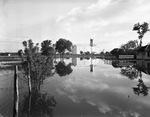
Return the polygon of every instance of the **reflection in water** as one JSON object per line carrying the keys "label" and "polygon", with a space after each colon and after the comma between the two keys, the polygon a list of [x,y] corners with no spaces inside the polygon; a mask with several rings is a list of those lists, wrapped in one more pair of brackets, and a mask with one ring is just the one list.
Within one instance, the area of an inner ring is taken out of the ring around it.
{"label": "reflection in water", "polygon": [[137,79],[139,75],[139,71],[135,68],[130,66],[125,66],[127,67],[122,67],[121,70],[120,74],[127,77],[132,80],[136,79],[136,77]]}
{"label": "reflection in water", "polygon": [[12,117],[13,113],[13,103],[14,105],[13,100],[14,102],[13,97],[13,77],[12,77],[14,74],[15,73],[11,70],[15,68],[13,67],[5,67],[5,68],[3,67],[1,68],[0,69],[0,117]]}
{"label": "reflection in water", "polygon": [[53,63],[53,59],[52,59],[48,57],[43,56],[39,56],[37,53],[30,61],[30,65],[27,63],[23,63],[23,65],[25,76],[24,78],[27,78],[28,76],[29,75],[31,79],[31,92],[25,94],[24,97],[24,98],[21,103],[21,116],[25,115],[25,112],[28,116],[29,117],[39,117],[37,116],[42,117],[47,116],[47,115],[51,117],[53,116],[53,109],[56,105],[56,101],[54,97],[55,96],[49,95],[46,93],[41,92],[41,86],[43,85],[43,81],[47,78],[53,76],[55,72]]}
{"label": "reflection in water", "polygon": [[24,99],[22,103],[22,114],[24,114],[20,116],[22,116],[26,114],[28,114],[28,116],[35,117],[48,117],[46,116],[52,117],[53,115],[53,109],[56,105],[56,101],[54,97],[55,96],[48,95],[47,93],[43,93],[36,89],[32,89],[32,90],[31,94],[27,95],[24,96]]}
{"label": "reflection in water", "polygon": [[71,67],[71,63],[70,62],[67,66],[66,63],[63,61],[61,61],[57,63],[55,67],[56,67],[56,71],[59,76],[65,76],[70,74],[71,72],[72,74],[72,70],[73,71]]}
{"label": "reflection in water", "polygon": [[[96,58],[84,57],[85,58],[81,57],[79,58],[80,60],[81,61],[85,64],[82,66],[85,66],[87,62],[88,64],[88,66],[90,70],[90,72],[94,72],[95,63],[94,65],[93,60],[96,60]],[[72,65],[76,66],[80,66],[78,62],[77,64],[77,58],[76,57],[72,57]],[[86,60],[86,61],[85,62],[85,60]]]}
{"label": "reflection in water", "polygon": [[[149,62],[132,61],[134,62],[123,61],[119,61],[107,62],[114,65],[110,66],[103,64],[103,61],[98,59],[97,60],[93,59],[87,60],[88,59],[80,60],[79,58],[69,59],[62,61],[58,61],[53,64],[53,60],[48,62],[45,58],[42,59],[41,57],[42,61],[38,61],[38,60],[31,65],[32,92],[28,94],[28,90],[23,88],[24,92],[22,93],[20,88],[19,117],[44,117],[51,116],[62,117],[60,116],[68,117],[95,116],[114,117],[118,116],[119,117],[131,117],[148,117],[150,104],[149,103],[149,89],[148,85],[149,81],[148,76],[148,70],[145,65]],[[24,67],[26,71],[25,76],[28,71],[26,67]],[[120,69],[115,69],[111,66],[113,66]],[[95,73],[89,73],[93,71]],[[146,96],[144,98],[141,96]],[[63,78],[59,77],[64,76]],[[23,78],[27,78],[26,76]],[[128,78],[124,78],[124,76]],[[133,80],[131,81],[127,79]]]}
{"label": "reflection in water", "polygon": [[92,63],[90,66],[90,72],[93,72],[94,68],[93,70],[94,66]]}
{"label": "reflection in water", "polygon": [[148,90],[149,92],[150,87],[147,87],[144,83],[142,79],[140,79],[138,80],[139,84],[138,82],[137,87],[133,87],[133,89],[134,93],[138,95],[138,97],[141,93],[143,96],[147,96],[148,94]]}
{"label": "reflection in water", "polygon": [[[119,69],[115,69],[111,66],[103,65],[103,61],[99,60],[99,63],[95,65],[93,61],[94,69],[94,73],[90,73],[90,70],[91,60],[86,61],[82,60],[78,59],[76,67],[71,67],[73,68],[73,72],[69,76],[65,77],[62,79],[57,75],[56,75],[51,79],[47,80],[50,82],[50,81],[54,81],[51,86],[46,84],[45,89],[50,92],[54,91],[58,104],[54,114],[55,114],[56,117],[62,117],[60,116],[69,117],[79,117],[83,116],[87,117],[98,117],[102,116],[107,117],[131,117],[129,116],[136,117],[149,117],[145,115],[148,115],[149,111],[149,96],[143,98],[142,96],[138,96],[134,95],[134,94],[131,87],[136,86],[136,81],[138,81],[138,77],[134,80],[131,81],[119,74],[120,70]],[[67,63],[72,60],[67,60],[66,63]],[[143,79],[143,80],[146,85],[145,79]],[[67,108],[64,108],[64,104],[65,106]],[[145,77],[145,75],[142,76]]]}
{"label": "reflection in water", "polygon": [[72,64],[73,66],[77,66],[77,58],[76,57],[72,57]]}
{"label": "reflection in water", "polygon": [[148,94],[148,90],[149,92],[150,87],[146,86],[146,85],[142,79],[142,72],[146,74],[150,75],[150,61],[136,60],[138,61],[112,61],[112,66],[116,68],[120,67],[121,69],[119,70],[121,70],[120,74],[127,77],[128,78],[132,80],[139,78],[138,80],[139,84],[138,82],[137,87],[133,87],[133,90],[136,95],[140,95],[140,94],[144,96],[147,96]]}
{"label": "reflection in water", "polygon": [[[54,64],[52,61],[54,60],[48,60],[43,57],[44,58],[40,58],[41,60],[40,62],[38,56],[35,56],[37,57],[33,59],[36,60],[32,63],[31,64],[30,73],[32,84],[32,89],[31,93],[25,94],[24,97],[23,101],[21,103],[21,114],[22,116],[26,114],[29,116],[47,116],[45,115],[53,116],[53,110],[57,103],[54,97],[55,96],[49,95],[46,93],[42,93],[41,90],[41,85],[43,85],[43,82],[47,76],[53,76],[56,72],[60,77],[65,76],[71,74],[73,70],[71,67],[72,65],[76,66],[77,64],[77,58],[72,59],[72,64],[71,62],[67,64],[63,61],[56,62],[56,60]],[[90,69],[90,72],[93,72],[93,68],[94,66],[91,59],[90,65],[88,65]],[[28,73],[27,65],[25,63],[24,66],[25,74],[29,74]],[[38,58],[37,60],[35,59]],[[55,67],[54,65],[55,64]]]}

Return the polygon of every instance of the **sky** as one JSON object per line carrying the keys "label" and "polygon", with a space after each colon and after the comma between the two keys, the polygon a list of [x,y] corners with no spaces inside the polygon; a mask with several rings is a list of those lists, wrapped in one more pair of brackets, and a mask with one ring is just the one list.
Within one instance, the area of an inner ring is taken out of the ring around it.
{"label": "sky", "polygon": [[[138,39],[138,34],[134,31],[132,31],[134,24],[139,22],[141,23],[145,22],[150,23],[150,0],[89,0],[0,0],[0,52],[14,52],[18,50],[23,48],[22,43],[25,40],[32,39],[34,43],[40,43],[44,40],[50,39],[54,44],[59,38],[63,38],[69,40],[78,46],[78,47],[89,46],[90,38],[93,38],[95,46],[100,53],[102,50],[109,51],[120,46],[131,40]],[[150,42],[150,32],[148,32],[144,35],[143,42],[143,46]]]}

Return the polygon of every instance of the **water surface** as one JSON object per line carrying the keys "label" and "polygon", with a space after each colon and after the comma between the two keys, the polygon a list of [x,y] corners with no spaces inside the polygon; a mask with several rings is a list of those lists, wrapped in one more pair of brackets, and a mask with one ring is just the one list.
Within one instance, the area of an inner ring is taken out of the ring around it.
{"label": "water surface", "polygon": [[[108,116],[121,117],[148,117],[150,113],[149,111],[150,109],[150,97],[149,95],[143,96],[143,94],[136,95],[133,90],[133,87],[135,87],[139,84],[138,80],[140,79],[139,75],[136,79],[131,79],[125,76],[121,75],[121,72],[120,74],[122,68],[118,67],[119,68],[114,68],[112,65],[112,61],[104,61],[99,59],[87,60],[83,60],[77,59],[77,61],[76,66],[72,66],[73,72],[69,75],[61,77],[57,74],[50,78],[45,81],[45,84],[43,88],[46,92],[51,93],[54,95],[58,103],[55,109],[54,110],[54,114],[56,117],[63,116],[73,117],[78,116],[78,117],[83,116],[92,116],[92,117],[96,116],[110,117]],[[149,75],[142,72],[142,79],[146,86],[150,86],[150,77]]]}
{"label": "water surface", "polygon": [[[149,88],[150,84],[149,65],[148,67],[150,61],[116,61],[96,59],[91,59],[69,58],[71,59],[58,60],[54,61],[55,65],[54,75],[46,78],[41,86],[40,90],[34,90],[32,96],[28,96],[28,91],[26,80],[20,71],[19,79],[20,78],[19,92],[20,92],[19,116],[24,117],[30,116],[32,117],[39,116],[46,117],[50,116],[59,117],[149,117],[150,111],[150,101]],[[1,81],[0,84],[1,89],[0,92],[0,111],[1,115],[8,117],[13,113],[12,108],[13,110],[13,88],[12,84],[13,76],[13,71],[3,70],[0,74]],[[7,71],[10,73],[6,75]],[[29,101],[31,97],[31,102]],[[31,108],[29,111],[29,106]]]}

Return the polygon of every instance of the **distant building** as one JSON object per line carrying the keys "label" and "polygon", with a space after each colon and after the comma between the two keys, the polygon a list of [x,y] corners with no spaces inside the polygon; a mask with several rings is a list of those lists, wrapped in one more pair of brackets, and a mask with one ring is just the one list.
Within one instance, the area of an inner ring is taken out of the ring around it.
{"label": "distant building", "polygon": [[78,46],[74,45],[72,47],[72,54],[77,54],[77,47]]}
{"label": "distant building", "polygon": [[143,46],[137,49],[137,54],[136,58],[139,59],[149,59],[150,61],[150,44],[149,44],[145,46]]}

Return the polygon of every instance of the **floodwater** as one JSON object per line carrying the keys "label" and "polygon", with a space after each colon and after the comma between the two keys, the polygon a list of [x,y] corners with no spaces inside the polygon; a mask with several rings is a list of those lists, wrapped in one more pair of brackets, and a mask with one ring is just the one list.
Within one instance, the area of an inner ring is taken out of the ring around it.
{"label": "floodwater", "polygon": [[[149,92],[150,88],[150,61],[118,61],[95,59],[91,59],[69,58],[71,59],[58,60],[55,61],[55,66],[56,70],[52,76],[46,78],[40,88],[40,90],[33,90],[32,95],[28,95],[28,88],[23,77],[22,72],[19,73],[19,91],[20,95],[19,102],[19,117],[149,117],[150,113],[150,96]],[[0,73],[0,117],[11,117],[13,114],[13,70],[1,70]]]}

